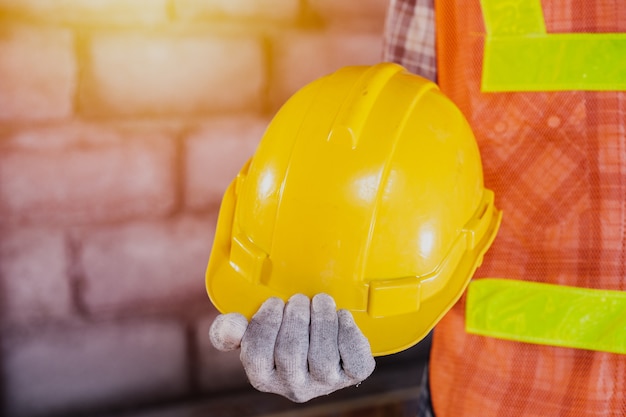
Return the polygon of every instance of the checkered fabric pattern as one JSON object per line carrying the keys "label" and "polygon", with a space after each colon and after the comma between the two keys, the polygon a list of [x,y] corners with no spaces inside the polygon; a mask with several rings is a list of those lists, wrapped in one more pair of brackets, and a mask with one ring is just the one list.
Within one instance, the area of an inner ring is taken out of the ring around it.
{"label": "checkered fabric pattern", "polygon": [[391,0],[387,16],[384,41],[383,60],[400,64],[412,72],[434,81],[436,80],[435,32],[433,0]]}
{"label": "checkered fabric pattern", "polygon": [[[458,105],[473,127],[482,155],[486,187],[495,191],[497,205],[504,213],[501,230],[474,278],[489,277],[519,279],[565,285],[626,291],[626,92],[591,92],[575,91],[523,93],[481,93],[482,52],[485,30],[478,0],[436,0],[437,52],[438,81],[443,91]],[[463,297],[438,325],[434,333],[430,370],[430,384],[433,407],[437,417],[492,416],[544,417],[549,416],[626,416],[626,355],[519,343],[466,334],[464,326],[465,303]],[[622,0],[541,0],[548,33],[591,32],[626,32],[626,3]],[[424,71],[434,54],[424,33],[432,21],[422,1],[393,1],[390,17],[387,32],[386,56],[418,73]]]}

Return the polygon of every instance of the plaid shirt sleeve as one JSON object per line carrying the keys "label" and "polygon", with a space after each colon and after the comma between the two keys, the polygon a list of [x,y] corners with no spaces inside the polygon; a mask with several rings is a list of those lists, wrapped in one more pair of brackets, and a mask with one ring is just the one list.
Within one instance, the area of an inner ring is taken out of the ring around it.
{"label": "plaid shirt sleeve", "polygon": [[395,62],[402,65],[410,71],[434,81],[436,80],[435,34],[434,9],[433,0],[391,0],[387,16],[384,38],[383,60],[391,62]]}

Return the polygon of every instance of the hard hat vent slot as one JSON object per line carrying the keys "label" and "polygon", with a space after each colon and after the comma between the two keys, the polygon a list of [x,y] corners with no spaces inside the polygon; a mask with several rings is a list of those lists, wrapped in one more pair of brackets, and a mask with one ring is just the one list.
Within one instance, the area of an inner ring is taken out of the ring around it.
{"label": "hard hat vent slot", "polygon": [[387,280],[371,281],[369,290],[368,313],[373,318],[413,313],[419,309],[421,296],[421,287],[419,279],[414,277],[407,278]]}
{"label": "hard hat vent slot", "polygon": [[482,201],[478,209],[475,214],[466,225],[464,228],[464,232],[467,236],[469,250],[473,250],[481,241],[493,219],[495,207],[494,206],[494,195],[491,190],[485,189]]}
{"label": "hard hat vent slot", "polygon": [[247,238],[236,236],[233,237],[230,255],[230,263],[235,270],[246,278],[252,283],[258,284],[263,282],[263,277],[268,275],[269,266],[270,262],[267,254]]}

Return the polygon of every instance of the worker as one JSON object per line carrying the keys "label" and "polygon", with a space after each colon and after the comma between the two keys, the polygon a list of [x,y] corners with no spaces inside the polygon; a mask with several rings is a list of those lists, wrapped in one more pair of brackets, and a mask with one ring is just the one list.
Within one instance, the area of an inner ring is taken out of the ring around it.
{"label": "worker", "polygon": [[493,190],[504,215],[499,233],[476,277],[506,278],[506,282],[475,279],[466,294],[436,326],[430,358],[428,389],[436,417],[457,416],[626,416],[626,395],[622,387],[626,381],[626,323],[624,319],[626,292],[625,224],[626,202],[626,119],[623,108],[626,103],[626,10],[622,1],[604,0],[595,2],[531,0],[513,2],[445,0],[415,1],[393,1],[384,59],[399,62],[413,71],[435,77],[443,92],[459,106],[470,122],[481,149],[486,185]]}
{"label": "worker", "polygon": [[[420,410],[422,416],[626,416],[626,245],[626,34],[626,10],[619,0],[580,1],[576,0],[529,0],[504,3],[494,0],[434,0],[391,1],[387,22],[384,60],[398,63],[417,74],[436,80],[443,93],[461,109],[475,135],[482,160],[485,187],[494,191],[498,207],[505,213],[499,231],[467,290],[437,322]],[[211,329],[212,343],[225,350],[242,346],[242,361],[252,384],[262,391],[277,393],[302,402],[364,380],[375,367],[367,326],[357,326],[358,313],[335,309],[333,297],[296,295],[287,301],[269,297],[251,320],[234,313],[219,315]]]}

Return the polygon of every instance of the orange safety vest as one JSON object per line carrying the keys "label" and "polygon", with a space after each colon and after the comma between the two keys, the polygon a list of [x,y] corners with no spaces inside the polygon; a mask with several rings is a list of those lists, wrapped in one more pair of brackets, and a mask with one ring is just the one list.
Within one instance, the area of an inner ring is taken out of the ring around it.
{"label": "orange safety vest", "polygon": [[[584,33],[583,40],[595,34],[626,33],[626,3],[622,0],[540,0],[490,1],[468,0],[435,0],[439,84],[442,90],[460,107],[474,129],[482,155],[486,186],[495,192],[497,205],[504,212],[500,231],[474,278],[499,277],[592,289],[626,291],[626,91],[611,91],[610,82],[603,84],[602,72],[623,71],[626,55],[608,55],[594,46],[576,46],[586,58],[576,65],[590,64],[589,69],[560,83],[568,74],[555,74],[555,68],[567,72],[569,63],[558,63],[562,49],[538,51],[536,55],[524,50],[526,40],[506,42],[515,37],[532,39],[541,30],[541,23],[527,31],[516,24],[526,8],[540,5],[547,34]],[[626,354],[515,341],[466,332],[467,295],[463,297],[435,328],[431,358],[430,379],[433,408],[437,417],[544,416],[626,416]],[[525,70],[502,70],[508,65],[520,65],[537,60]],[[488,40],[495,39],[489,50],[491,62],[486,62]],[[517,64],[497,53],[521,59]],[[501,69],[488,67],[500,58]],[[599,82],[584,83],[595,76]]]}

